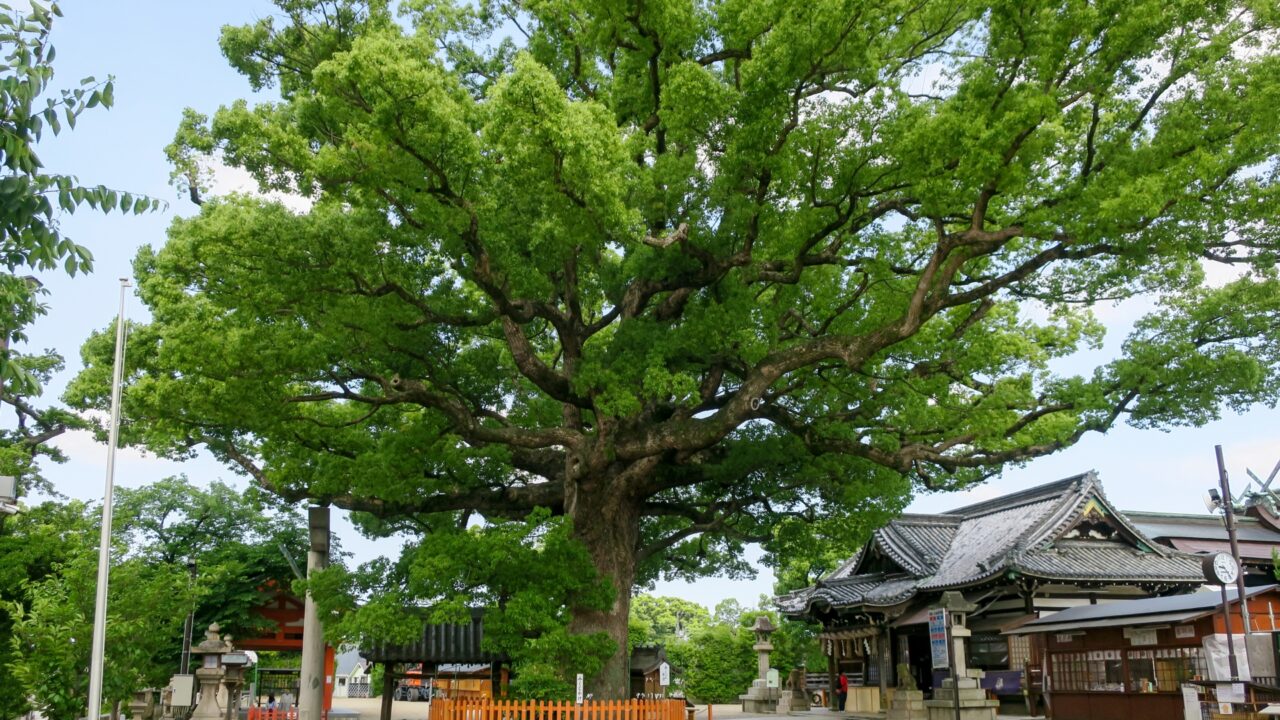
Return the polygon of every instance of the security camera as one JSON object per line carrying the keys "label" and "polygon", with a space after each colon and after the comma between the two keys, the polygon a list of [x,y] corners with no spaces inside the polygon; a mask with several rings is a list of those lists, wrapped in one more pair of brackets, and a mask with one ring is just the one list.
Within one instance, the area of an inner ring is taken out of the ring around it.
{"label": "security camera", "polygon": [[1205,497],[1205,505],[1209,512],[1215,512],[1223,507],[1224,503],[1221,494],[1217,488],[1210,488]]}
{"label": "security camera", "polygon": [[20,510],[19,506],[6,503],[0,503],[0,514],[5,515],[12,515],[18,513]]}

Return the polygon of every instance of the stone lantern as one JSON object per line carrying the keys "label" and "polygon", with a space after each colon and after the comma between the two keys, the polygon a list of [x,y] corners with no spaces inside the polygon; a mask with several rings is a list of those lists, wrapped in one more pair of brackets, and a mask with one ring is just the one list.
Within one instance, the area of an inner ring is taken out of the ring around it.
{"label": "stone lantern", "polygon": [[223,714],[218,705],[218,693],[226,673],[222,663],[222,655],[232,650],[230,643],[223,640],[218,634],[220,627],[215,623],[209,626],[204,640],[192,649],[192,655],[201,656],[201,663],[194,673],[199,683],[199,699],[190,720],[222,720]]}
{"label": "stone lantern", "polygon": [[756,638],[756,642],[752,647],[758,654],[758,677],[744,695],[739,696],[743,703],[743,711],[747,713],[776,712],[779,698],[781,694],[779,687],[768,687],[769,654],[773,647],[769,640],[770,636],[776,629],[766,615],[759,615],[751,629]]}
{"label": "stone lantern", "polygon": [[758,654],[758,679],[765,680],[770,669],[769,654],[773,647],[770,641],[770,636],[776,629],[766,615],[759,615],[751,629],[756,637],[756,642],[752,647]]}
{"label": "stone lantern", "polygon": [[967,669],[965,644],[971,633],[967,626],[967,616],[979,606],[966,600],[960,592],[944,592],[938,605],[947,611],[951,659],[955,669],[954,677],[944,679],[941,687],[935,689],[932,700],[923,701],[929,720],[949,720],[954,717],[970,720],[996,720],[998,700],[988,700],[980,682],[984,675],[982,670],[971,670]]}
{"label": "stone lantern", "polygon": [[[238,708],[240,695],[239,693],[244,681],[245,668],[250,662],[247,653],[240,651],[229,651],[220,656],[220,661],[225,674],[223,681],[227,691],[226,716],[227,720],[231,720],[233,714]],[[230,638],[227,637],[228,644],[230,648]]]}

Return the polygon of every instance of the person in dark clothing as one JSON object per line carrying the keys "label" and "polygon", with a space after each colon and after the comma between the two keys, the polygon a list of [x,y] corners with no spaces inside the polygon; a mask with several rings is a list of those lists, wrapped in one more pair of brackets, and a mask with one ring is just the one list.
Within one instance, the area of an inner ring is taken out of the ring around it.
{"label": "person in dark clothing", "polygon": [[838,710],[843,711],[845,710],[848,692],[849,688],[847,675],[842,671],[838,678],[838,682],[836,694],[838,703]]}

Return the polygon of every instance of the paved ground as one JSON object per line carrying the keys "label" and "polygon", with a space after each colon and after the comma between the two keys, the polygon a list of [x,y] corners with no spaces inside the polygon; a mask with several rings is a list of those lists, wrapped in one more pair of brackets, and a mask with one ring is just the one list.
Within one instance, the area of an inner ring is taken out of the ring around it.
{"label": "paved ground", "polygon": [[[744,714],[740,705],[719,704],[710,706],[710,714],[706,705],[697,706],[695,712],[695,720],[746,720],[750,718],[769,718],[777,720],[777,715]],[[349,699],[335,698],[333,702],[335,709],[343,709],[358,713],[360,720],[378,720],[381,702],[379,698],[363,699]],[[822,708],[808,712],[792,713],[792,717],[814,720],[884,720],[884,713],[868,714],[835,712]],[[392,720],[426,720],[428,703],[422,702],[393,701],[392,710]],[[1001,720],[1029,720],[1030,716],[1000,714]]]}

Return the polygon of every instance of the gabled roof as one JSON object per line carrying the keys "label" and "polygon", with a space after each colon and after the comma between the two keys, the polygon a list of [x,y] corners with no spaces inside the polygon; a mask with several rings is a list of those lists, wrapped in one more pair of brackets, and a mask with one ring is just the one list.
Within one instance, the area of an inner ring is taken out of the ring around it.
{"label": "gabled roof", "polygon": [[[1198,584],[1203,581],[1197,557],[1156,544],[1108,502],[1096,475],[1090,472],[938,514],[906,514],[876,531],[868,543],[834,572],[811,587],[777,599],[784,612],[799,614],[818,606],[834,608],[883,608],[904,603],[922,592],[937,592],[997,582],[1006,577],[1021,576],[1047,581],[1098,584]],[[898,568],[865,567],[867,558],[879,554],[890,559]]]}

